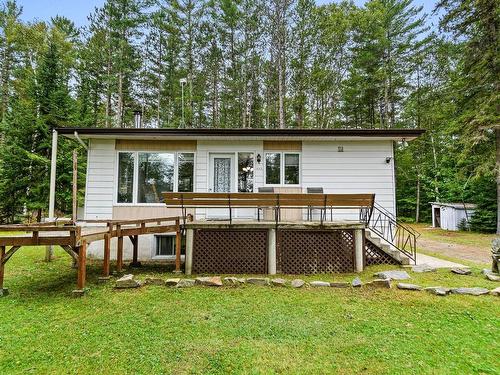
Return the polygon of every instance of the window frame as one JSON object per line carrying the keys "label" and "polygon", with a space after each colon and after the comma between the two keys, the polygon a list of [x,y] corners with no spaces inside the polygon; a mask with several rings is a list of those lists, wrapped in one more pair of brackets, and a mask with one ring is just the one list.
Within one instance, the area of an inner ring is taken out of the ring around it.
{"label": "window frame", "polygon": [[122,203],[118,202],[118,185],[116,182],[113,194],[113,206],[164,206],[164,203],[141,203],[138,201],[139,179],[139,154],[143,153],[174,154],[174,181],[173,192],[178,192],[178,154],[193,154],[193,193],[196,188],[196,175],[197,155],[196,151],[188,150],[171,151],[167,150],[136,150],[132,151],[128,150],[117,150],[115,157],[115,181],[118,182],[119,170],[119,164],[118,162],[120,153],[132,153],[134,156],[134,171],[133,176],[134,180],[132,192],[133,192],[133,198],[131,203]]}
{"label": "window frame", "polygon": [[[176,248],[175,250],[176,244],[175,235],[173,234],[155,234],[153,237],[152,245],[151,250],[151,258],[157,260],[170,260],[175,259],[176,255],[175,256]],[[172,237],[174,254],[172,255],[158,255],[158,243],[159,237]],[[181,259],[183,259],[185,255],[181,254]]]}
{"label": "window frame", "polygon": [[[281,151],[265,150],[263,159],[264,163],[264,186],[277,187],[300,187],[302,182],[302,159],[301,152],[295,151]],[[298,165],[299,169],[298,184],[285,184],[285,155],[290,155],[288,154],[298,155],[299,159],[299,163]],[[280,184],[267,184],[267,154],[280,154]]]}

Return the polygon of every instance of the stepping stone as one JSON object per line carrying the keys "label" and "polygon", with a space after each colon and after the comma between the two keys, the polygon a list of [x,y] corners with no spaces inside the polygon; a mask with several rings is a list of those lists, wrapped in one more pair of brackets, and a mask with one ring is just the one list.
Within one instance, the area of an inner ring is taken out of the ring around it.
{"label": "stepping stone", "polygon": [[390,279],[397,280],[401,280],[410,279],[410,278],[409,274],[405,271],[395,270],[390,270],[392,271],[387,271],[379,272],[374,275],[375,277],[379,277],[381,279],[385,279],[392,280]]}
{"label": "stepping stone", "polygon": [[331,287],[338,288],[347,288],[351,286],[352,285],[348,282],[331,282],[330,285]]}
{"label": "stepping stone", "polygon": [[423,289],[428,292],[439,296],[445,296],[450,293],[450,288],[447,288],[439,286],[437,287],[429,287]]}
{"label": "stepping stone", "polygon": [[225,276],[224,281],[229,284],[234,285],[244,284],[247,281],[243,278],[230,277],[226,277]]}
{"label": "stepping stone", "polygon": [[154,285],[161,286],[165,285],[165,281],[164,280],[160,278],[155,278],[149,277],[145,279],[145,284],[150,285]]}
{"label": "stepping stone", "polygon": [[493,281],[500,281],[500,276],[493,273],[489,273],[485,275],[488,280]]}
{"label": "stepping stone", "polygon": [[451,268],[451,272],[455,274],[462,275],[470,275],[472,273],[470,269],[466,268]]}
{"label": "stepping stone", "polygon": [[178,278],[170,278],[165,281],[165,285],[168,286],[177,286],[177,285],[180,281],[182,279]]}
{"label": "stepping stone", "polygon": [[421,286],[413,284],[403,283],[398,283],[397,286],[398,289],[407,290],[419,291],[423,289]]}
{"label": "stepping stone", "polygon": [[182,279],[177,283],[176,288],[182,288],[193,287],[195,284],[195,280],[193,279]]}
{"label": "stepping stone", "polygon": [[412,267],[412,271],[417,273],[434,272],[436,271],[436,268],[431,266],[427,264],[420,264],[422,265],[417,265]]}
{"label": "stepping stone", "polygon": [[275,278],[277,279],[272,279],[271,282],[274,286],[285,286],[286,284],[286,280],[281,278]]}
{"label": "stepping stone", "polygon": [[500,296],[500,287],[498,287],[490,291],[490,295],[491,294],[495,296]]}
{"label": "stepping stone", "polygon": [[247,281],[247,283],[256,285],[265,286],[269,286],[270,284],[270,279],[268,278],[248,278]]}
{"label": "stepping stone", "polygon": [[461,288],[457,288],[451,289],[451,293],[455,294],[468,295],[473,295],[477,296],[487,294],[489,293],[489,290],[485,288],[476,287],[468,288],[463,287]]}
{"label": "stepping stone", "polygon": [[356,277],[352,282],[352,287],[361,287],[363,285],[361,279],[358,277]]}
{"label": "stepping stone", "polygon": [[310,284],[311,287],[329,287],[331,286],[329,282],[321,281],[312,281]]}
{"label": "stepping stone", "polygon": [[130,274],[127,274],[120,278],[121,279],[116,280],[116,283],[115,288],[121,289],[132,288],[137,288],[141,286],[141,283],[134,279],[134,275]]}
{"label": "stepping stone", "polygon": [[304,286],[305,285],[305,281],[300,279],[295,279],[291,281],[291,286],[294,288],[300,288]]}
{"label": "stepping stone", "polygon": [[221,278],[222,277],[216,276],[212,277],[199,277],[195,279],[195,283],[198,284],[205,286],[215,286],[220,287],[218,286],[223,286]]}
{"label": "stepping stone", "polygon": [[365,284],[365,286],[379,288],[391,288],[391,284],[390,279],[376,279],[372,281]]}

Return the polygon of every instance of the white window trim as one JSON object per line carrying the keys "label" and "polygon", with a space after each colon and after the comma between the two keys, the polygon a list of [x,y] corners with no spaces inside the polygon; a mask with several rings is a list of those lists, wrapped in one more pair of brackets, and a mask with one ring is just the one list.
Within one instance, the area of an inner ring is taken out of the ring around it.
{"label": "white window trim", "polygon": [[[153,241],[151,241],[151,259],[154,260],[173,260],[176,258],[175,253],[175,251],[173,255],[157,255],[157,244],[158,242],[157,237],[161,237],[165,236],[169,237],[173,237],[175,238],[175,234],[157,234],[153,235]],[[181,260],[185,260],[184,259],[185,256],[181,254]],[[176,245],[176,243],[174,238],[174,248]]]}
{"label": "white window trim", "polygon": [[[178,154],[185,153],[189,153],[194,155],[193,164],[193,193],[196,186],[196,176],[197,156],[196,152],[191,150],[167,151],[136,150],[133,151],[121,150],[117,150],[115,156],[115,169],[114,174],[116,183],[113,194],[113,206],[139,206],[162,207],[166,205],[163,203],[142,203],[138,202],[138,198],[139,156],[140,153],[155,153],[174,154],[174,192],[178,192]],[[117,201],[118,195],[119,169],[119,153],[132,153],[134,156],[134,163],[133,198],[131,203],[121,203]]]}
{"label": "white window trim", "polygon": [[[300,187],[302,183],[302,157],[301,152],[289,151],[281,151],[265,150],[263,159],[264,165],[264,186],[275,187]],[[299,184],[284,184],[285,178],[285,154],[293,154],[299,156]],[[267,161],[266,154],[280,154],[280,184],[267,184]]]}

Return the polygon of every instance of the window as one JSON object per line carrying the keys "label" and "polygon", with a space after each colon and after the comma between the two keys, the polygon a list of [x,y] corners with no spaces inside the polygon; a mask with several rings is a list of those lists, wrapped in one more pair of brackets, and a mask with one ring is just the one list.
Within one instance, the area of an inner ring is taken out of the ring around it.
{"label": "window", "polygon": [[266,153],[265,158],[265,176],[267,185],[296,185],[300,184],[300,154],[296,153],[283,153],[276,152],[272,153]]}
{"label": "window", "polygon": [[134,172],[134,153],[128,152],[120,152],[118,158],[119,171],[118,178],[118,182],[117,203],[132,203],[133,199]]}
{"label": "window", "polygon": [[168,153],[139,153],[138,195],[137,203],[160,203],[162,200],[161,192],[174,192],[174,154]]}
{"label": "window", "polygon": [[175,256],[175,236],[169,235],[171,236],[162,235],[164,236],[156,236],[156,248],[155,255],[158,256]]}
{"label": "window", "polygon": [[161,203],[163,198],[161,193],[178,191],[181,192],[191,192],[194,188],[194,163],[195,153],[141,152],[118,152],[118,184],[116,203],[129,204],[137,203],[142,204],[157,203]]}
{"label": "window", "polygon": [[238,192],[254,192],[254,153],[239,152],[238,155]]}
{"label": "window", "polygon": [[194,185],[194,153],[178,153],[178,192],[192,192]]}

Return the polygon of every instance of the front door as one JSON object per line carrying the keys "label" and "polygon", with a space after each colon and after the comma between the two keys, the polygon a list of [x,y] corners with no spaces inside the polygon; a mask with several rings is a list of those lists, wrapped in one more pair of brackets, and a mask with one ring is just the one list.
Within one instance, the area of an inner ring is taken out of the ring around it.
{"label": "front door", "polygon": [[[209,192],[221,193],[224,192],[234,192],[236,187],[235,180],[235,155],[232,153],[219,153],[210,155]],[[225,219],[229,218],[229,213],[228,209],[210,208],[207,211],[207,217],[214,219]]]}

